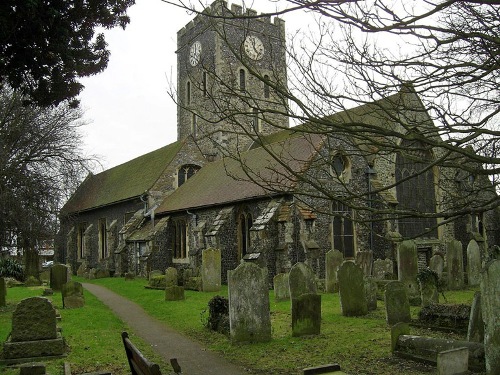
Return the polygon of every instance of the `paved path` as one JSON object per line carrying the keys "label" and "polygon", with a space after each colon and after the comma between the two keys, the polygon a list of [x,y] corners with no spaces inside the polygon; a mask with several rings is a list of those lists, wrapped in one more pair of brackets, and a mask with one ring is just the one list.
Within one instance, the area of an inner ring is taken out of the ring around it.
{"label": "paved path", "polygon": [[182,373],[188,375],[238,375],[249,374],[244,369],[228,362],[224,359],[215,353],[205,350],[200,344],[189,339],[151,317],[138,305],[124,298],[104,287],[92,284],[84,283],[83,286],[114,311],[116,315],[130,326],[134,333],[150,344],[154,350],[164,358],[168,364],[171,358],[177,358],[182,369]]}

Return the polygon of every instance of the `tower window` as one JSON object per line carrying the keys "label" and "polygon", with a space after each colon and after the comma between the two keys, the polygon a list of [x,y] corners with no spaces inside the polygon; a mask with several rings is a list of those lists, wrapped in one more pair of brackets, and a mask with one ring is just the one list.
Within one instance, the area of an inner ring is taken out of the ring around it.
{"label": "tower window", "polygon": [[198,117],[194,112],[192,115],[191,128],[191,132],[192,136],[196,138],[197,136],[197,117]]}
{"label": "tower window", "polygon": [[240,69],[239,74],[239,85],[240,91],[245,91],[246,89],[246,73],[244,69]]}
{"label": "tower window", "polygon": [[269,81],[269,77],[268,75],[264,75],[264,96],[265,98],[269,98],[270,96],[270,87],[267,82]]}
{"label": "tower window", "polygon": [[186,98],[188,106],[190,103],[191,105],[191,82],[188,81],[186,85]]}
{"label": "tower window", "polygon": [[203,96],[206,97],[207,95],[207,72],[203,72],[203,78],[202,82],[203,88]]}

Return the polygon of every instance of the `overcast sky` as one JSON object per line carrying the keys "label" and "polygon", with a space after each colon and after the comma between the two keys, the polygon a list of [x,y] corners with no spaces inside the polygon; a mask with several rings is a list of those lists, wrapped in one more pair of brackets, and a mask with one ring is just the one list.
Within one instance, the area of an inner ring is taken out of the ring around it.
{"label": "overcast sky", "polygon": [[[105,170],[161,147],[176,140],[176,108],[168,94],[170,80],[176,81],[176,32],[194,17],[186,11],[158,0],[136,0],[136,4],[128,10],[131,21],[125,30],[118,28],[104,32],[111,54],[108,67],[103,73],[81,80],[86,87],[80,97],[85,114],[84,118],[88,125],[83,128],[86,153],[98,155]],[[250,7],[260,12],[276,3],[268,0],[255,0]],[[241,1],[228,1],[234,3],[241,5]]]}

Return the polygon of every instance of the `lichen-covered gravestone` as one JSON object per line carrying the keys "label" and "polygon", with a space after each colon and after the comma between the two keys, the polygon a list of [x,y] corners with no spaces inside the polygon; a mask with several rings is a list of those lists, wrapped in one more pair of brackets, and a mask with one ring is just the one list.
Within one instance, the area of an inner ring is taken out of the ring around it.
{"label": "lichen-covered gravestone", "polygon": [[468,327],[467,336],[467,341],[472,342],[484,342],[484,325],[481,308],[481,291],[475,292],[473,301],[471,307]]}
{"label": "lichen-covered gravestone", "polygon": [[271,340],[271,325],[269,299],[267,269],[252,263],[244,262],[239,265],[236,269],[228,272],[228,291],[229,307],[230,335],[232,342],[265,342]]}
{"label": "lichen-covered gravestone", "polygon": [[446,254],[447,264],[447,269],[448,289],[453,290],[458,290],[463,288],[464,284],[464,279],[463,254],[462,245],[460,241],[456,240],[452,240],[447,243],[447,250]]}
{"label": "lichen-covered gravestone", "polygon": [[201,278],[202,287],[202,291],[207,292],[212,292],[219,291],[221,287],[221,253],[220,249],[215,249],[211,248],[202,251]]}
{"label": "lichen-covered gravestone", "polygon": [[438,282],[437,275],[430,272],[422,272],[418,281],[421,295],[421,306],[425,307],[430,305],[439,303],[439,295],[437,285]]}
{"label": "lichen-covered gravestone", "polygon": [[49,300],[41,297],[33,297],[22,300],[17,306],[12,315],[12,329],[9,341],[4,343],[4,359],[10,359],[29,358],[49,356],[61,356],[64,352],[64,343],[61,336],[57,331],[56,322],[56,312]]}
{"label": "lichen-covered gravestone", "polygon": [[176,268],[172,267],[168,267],[165,271],[165,285],[166,287],[177,286],[178,284],[178,272]]}
{"label": "lichen-covered gravestone", "polygon": [[373,311],[377,309],[377,293],[378,289],[377,284],[374,278],[372,277],[365,277],[364,281],[365,285],[365,297],[367,305],[369,311]]}
{"label": "lichen-covered gravestone", "polygon": [[484,341],[486,365],[486,371],[487,375],[496,375],[500,374],[500,288],[500,260],[497,259],[487,264],[482,274],[481,285],[481,305],[483,320],[485,324]]}
{"label": "lichen-covered gravestone", "polygon": [[279,302],[280,301],[286,301],[290,299],[289,284],[289,274],[287,273],[281,273],[274,276],[273,281],[273,287],[274,291],[275,301]]}
{"label": "lichen-covered gravestone", "polygon": [[386,285],[385,295],[386,315],[386,320],[388,325],[392,326],[397,323],[404,322],[411,322],[410,306],[407,295],[407,290],[405,286],[401,282],[397,281],[392,281]]}
{"label": "lichen-covered gravestone", "polygon": [[62,294],[63,308],[68,309],[81,308],[85,305],[85,301],[83,291],[83,287],[81,283],[71,281],[63,285],[62,290]]}
{"label": "lichen-covered gravestone", "polygon": [[50,272],[50,287],[55,291],[61,291],[64,284],[70,281],[70,269],[68,266],[61,264],[56,264],[51,267]]}
{"label": "lichen-covered gravestone", "polygon": [[185,299],[184,288],[184,287],[176,285],[171,285],[173,286],[167,286],[165,289],[165,300],[168,301],[174,301],[183,300]]}
{"label": "lichen-covered gravestone", "polygon": [[342,313],[345,316],[359,316],[366,315],[368,311],[367,303],[365,297],[364,277],[362,269],[352,262],[347,261],[343,263],[338,272],[340,301]]}
{"label": "lichen-covered gravestone", "polygon": [[2,277],[0,277],[0,307],[2,307],[6,306],[6,299],[7,291],[5,279]]}
{"label": "lichen-covered gravestone", "polygon": [[317,288],[315,276],[313,270],[309,266],[301,262],[297,262],[291,269],[289,273],[289,279],[290,297],[292,300],[304,294],[317,294]]}
{"label": "lichen-covered gravestone", "polygon": [[369,250],[367,251],[358,251],[356,254],[356,258],[355,263],[362,269],[365,276],[370,276],[372,272],[373,258],[373,251]]}
{"label": "lichen-covered gravestone", "polygon": [[478,244],[474,239],[469,242],[467,249],[467,264],[468,286],[476,286],[480,285],[480,281],[481,279],[480,275],[481,269],[481,258],[480,249]]}
{"label": "lichen-covered gravestone", "polygon": [[417,283],[418,265],[418,261],[417,248],[415,242],[411,240],[400,242],[398,249],[398,280],[403,283],[407,290],[408,299],[412,305],[420,305],[420,294]]}
{"label": "lichen-covered gravestone", "polygon": [[377,280],[383,280],[392,279],[394,274],[393,263],[394,262],[390,259],[377,259],[374,261],[373,268],[373,277]]}
{"label": "lichen-covered gravestone", "polygon": [[338,275],[337,277],[338,270],[343,262],[343,254],[338,250],[331,250],[326,253],[325,274],[325,291],[328,293],[333,293],[338,292]]}
{"label": "lichen-covered gravestone", "polygon": [[443,257],[439,254],[435,254],[430,258],[429,263],[429,268],[437,274],[439,279],[443,278],[442,277],[444,266],[444,261]]}

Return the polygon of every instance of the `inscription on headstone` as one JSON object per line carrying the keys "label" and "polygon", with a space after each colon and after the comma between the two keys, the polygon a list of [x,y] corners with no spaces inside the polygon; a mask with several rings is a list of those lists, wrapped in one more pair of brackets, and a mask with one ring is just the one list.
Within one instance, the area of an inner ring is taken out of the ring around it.
{"label": "inscription on headstone", "polygon": [[338,275],[337,277],[338,270],[343,262],[343,254],[338,250],[331,250],[326,253],[325,276],[325,291],[328,293],[333,293],[338,292]]}
{"label": "inscription on headstone", "polygon": [[475,240],[471,240],[467,247],[467,268],[468,282],[469,286],[476,286],[480,285],[480,281],[481,279],[480,275],[481,269],[481,258],[480,249],[478,244]]}
{"label": "inscription on headstone", "polygon": [[70,269],[68,266],[61,264],[56,264],[51,267],[50,272],[50,287],[55,291],[61,291],[64,284],[70,281]]}
{"label": "inscription on headstone", "polygon": [[349,261],[345,261],[340,268],[338,273],[339,285],[339,291],[342,314],[345,316],[359,316],[366,315],[368,311],[367,303],[365,297],[364,277],[363,272],[357,265]]}
{"label": "inscription on headstone", "polygon": [[289,274],[287,273],[281,273],[276,275],[273,279],[273,283],[275,300],[279,302],[280,301],[285,301],[290,299],[289,284]]}
{"label": "inscription on headstone", "polygon": [[83,287],[81,283],[71,281],[67,283],[62,286],[62,292],[63,308],[68,309],[76,308],[80,308],[85,305],[85,301],[84,296]]}
{"label": "inscription on headstone", "polygon": [[404,241],[399,244],[398,251],[398,280],[403,283],[403,284],[407,290],[408,300],[419,301],[412,304],[420,305],[420,294],[417,283],[418,265],[418,261],[417,248],[415,242],[411,240],[408,241]]}
{"label": "inscription on headstone", "polygon": [[392,326],[397,323],[404,322],[410,322],[411,320],[410,307],[407,295],[407,290],[403,283],[398,281],[391,281],[386,286],[385,294],[386,316],[387,325]]}
{"label": "inscription on headstone", "polygon": [[219,291],[221,287],[221,253],[220,249],[211,249],[202,250],[201,280],[202,278],[202,290],[206,292],[210,292]]}

